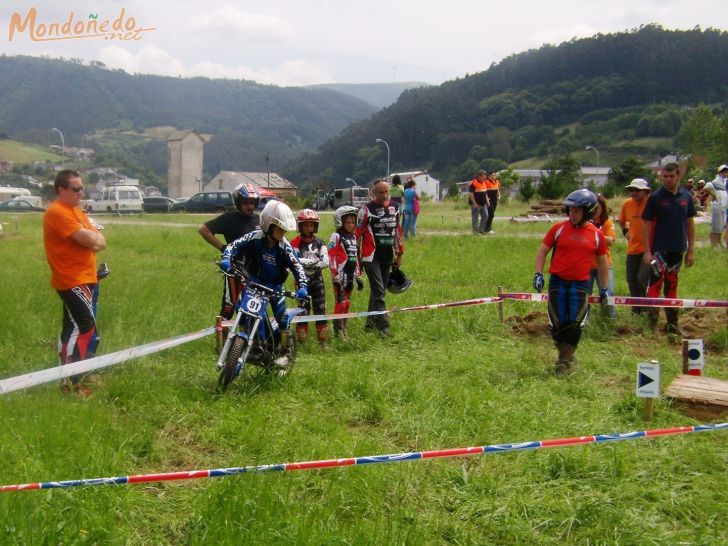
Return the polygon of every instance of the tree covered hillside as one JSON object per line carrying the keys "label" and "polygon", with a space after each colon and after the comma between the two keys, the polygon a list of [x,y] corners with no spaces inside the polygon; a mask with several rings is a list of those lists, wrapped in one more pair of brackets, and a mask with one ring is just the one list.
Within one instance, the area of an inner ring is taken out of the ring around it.
{"label": "tree covered hillside", "polygon": [[[14,138],[41,143],[56,142],[57,136],[49,132],[52,127],[61,128],[70,146],[95,145],[82,137],[103,129],[126,128],[142,132],[147,127],[172,126],[182,129],[191,128],[214,135],[206,146],[205,171],[213,176],[218,168],[255,170],[266,168],[265,157],[269,153],[272,168],[277,169],[306,150],[312,150],[353,121],[370,115],[375,109],[358,99],[322,89],[284,88],[239,80],[196,78],[187,79],[146,75],[132,75],[120,70],[108,70],[102,63],[92,62],[87,66],[80,62],[28,57],[10,57],[2,55],[0,59],[0,130]],[[160,163],[166,167],[166,149],[158,143],[155,148],[163,151]]]}
{"label": "tree covered hillside", "polygon": [[602,147],[632,146],[630,153],[653,153],[648,145],[635,147],[634,139],[645,137],[673,137],[679,130],[690,107],[703,103],[721,104],[728,99],[728,33],[716,30],[669,31],[653,25],[626,32],[576,39],[557,46],[549,45],[509,57],[485,71],[434,87],[405,91],[394,105],[375,114],[369,120],[357,122],[315,152],[288,166],[287,176],[313,186],[339,184],[345,176],[367,180],[386,171],[386,150],[374,142],[377,137],[386,140],[391,148],[392,170],[424,168],[443,178],[465,179],[484,163],[502,165],[535,156],[561,155],[584,149],[585,143]]}

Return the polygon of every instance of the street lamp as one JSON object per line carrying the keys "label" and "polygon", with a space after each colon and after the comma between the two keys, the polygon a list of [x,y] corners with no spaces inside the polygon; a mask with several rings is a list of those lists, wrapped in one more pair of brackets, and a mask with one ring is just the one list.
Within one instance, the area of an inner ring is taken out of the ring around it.
{"label": "street lamp", "polygon": [[61,131],[57,128],[52,128],[53,131],[57,132],[60,136],[62,144],[62,168],[65,168],[65,146],[64,137]]}
{"label": "street lamp", "polygon": [[594,151],[596,154],[597,159],[596,164],[597,170],[599,167],[599,162],[600,164],[599,156],[599,152],[595,147],[588,145],[587,145],[585,149]]}
{"label": "street lamp", "polygon": [[345,181],[350,182],[352,183],[354,187],[358,187],[358,185],[356,181],[354,179],[350,178],[345,178]]}
{"label": "street lamp", "polygon": [[386,146],[387,152],[387,166],[386,175],[389,176],[390,172],[390,148],[388,144],[385,140],[377,138],[376,141],[378,143],[382,143]]}

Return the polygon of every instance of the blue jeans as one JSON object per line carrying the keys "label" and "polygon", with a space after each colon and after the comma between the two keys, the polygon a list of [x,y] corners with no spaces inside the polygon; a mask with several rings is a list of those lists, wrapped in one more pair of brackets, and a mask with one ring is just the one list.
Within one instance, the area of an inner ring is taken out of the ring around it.
{"label": "blue jeans", "polygon": [[412,212],[404,211],[404,235],[405,239],[408,239],[410,235],[414,238],[416,235],[416,228],[417,216]]}
{"label": "blue jeans", "polygon": [[488,211],[485,205],[481,206],[479,205],[473,209],[471,206],[471,219],[472,229],[473,233],[485,233],[488,219]]}

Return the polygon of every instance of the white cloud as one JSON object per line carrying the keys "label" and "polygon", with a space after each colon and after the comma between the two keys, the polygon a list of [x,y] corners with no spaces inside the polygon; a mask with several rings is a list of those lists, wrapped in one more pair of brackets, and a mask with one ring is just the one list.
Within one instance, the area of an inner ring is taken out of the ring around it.
{"label": "white cloud", "polygon": [[226,6],[214,11],[194,17],[190,26],[193,31],[214,33],[214,38],[218,40],[232,40],[252,42],[281,42],[293,31],[291,25],[283,19],[273,15],[246,13],[239,11],[236,7]]}
{"label": "white cloud", "polygon": [[109,46],[100,50],[100,60],[111,68],[121,69],[131,73],[154,74],[189,77],[200,76],[215,78],[248,79],[261,83],[285,86],[295,86],[316,83],[333,83],[334,79],[331,74],[331,67],[325,63],[320,63],[301,60],[286,61],[272,67],[259,69],[243,65],[231,66],[211,61],[201,61],[188,66],[167,52],[155,46],[144,46],[135,53],[120,46]]}
{"label": "white cloud", "polygon": [[155,46],[143,46],[135,54],[127,49],[117,46],[109,46],[100,50],[99,55],[101,61],[110,67],[124,70],[130,73],[139,73],[156,74],[172,76],[185,75],[187,71],[183,63],[162,49]]}

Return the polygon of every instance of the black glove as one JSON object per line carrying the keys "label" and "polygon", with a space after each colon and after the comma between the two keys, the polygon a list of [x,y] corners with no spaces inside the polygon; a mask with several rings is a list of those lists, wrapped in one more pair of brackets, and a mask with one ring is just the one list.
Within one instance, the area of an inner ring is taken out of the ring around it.
{"label": "black glove", "polygon": [[622,230],[623,236],[627,237],[627,236],[629,232],[629,228],[624,227]]}
{"label": "black glove", "polygon": [[539,293],[543,292],[544,284],[544,277],[542,273],[535,273],[533,279],[532,284],[534,289]]}
{"label": "black glove", "polygon": [[355,280],[357,285],[357,289],[361,292],[364,288],[364,283],[361,277],[356,277]]}

